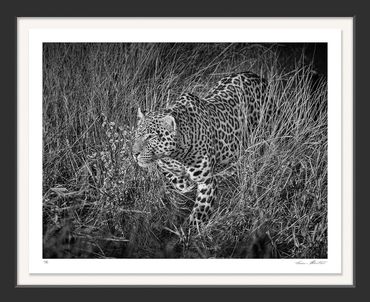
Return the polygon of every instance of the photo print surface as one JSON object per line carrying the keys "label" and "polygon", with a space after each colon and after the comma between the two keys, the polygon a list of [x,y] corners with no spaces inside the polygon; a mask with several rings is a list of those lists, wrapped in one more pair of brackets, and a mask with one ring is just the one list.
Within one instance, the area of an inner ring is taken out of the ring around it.
{"label": "photo print surface", "polygon": [[270,258],[285,259],[298,258],[317,259],[328,258],[328,196],[327,43],[43,43],[43,102],[42,107],[43,195],[42,206],[43,258]]}

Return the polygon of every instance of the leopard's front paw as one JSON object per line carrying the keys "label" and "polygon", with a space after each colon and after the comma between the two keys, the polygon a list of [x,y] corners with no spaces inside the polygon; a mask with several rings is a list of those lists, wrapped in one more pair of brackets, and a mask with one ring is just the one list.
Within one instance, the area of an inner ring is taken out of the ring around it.
{"label": "leopard's front paw", "polygon": [[201,222],[202,221],[197,220],[194,216],[195,215],[190,215],[189,219],[189,223],[191,227],[195,227],[198,228]]}
{"label": "leopard's front paw", "polygon": [[208,220],[207,214],[196,210],[195,211],[194,209],[189,218],[190,224],[191,226],[196,227],[198,228]]}

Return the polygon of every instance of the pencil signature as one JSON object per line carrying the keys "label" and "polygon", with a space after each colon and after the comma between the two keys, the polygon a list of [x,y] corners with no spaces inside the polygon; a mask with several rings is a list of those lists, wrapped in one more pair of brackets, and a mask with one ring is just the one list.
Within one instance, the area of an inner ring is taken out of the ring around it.
{"label": "pencil signature", "polygon": [[327,263],[327,261],[325,260],[309,260],[303,261],[305,260],[298,260],[300,261],[296,261],[295,264],[302,265],[322,265]]}

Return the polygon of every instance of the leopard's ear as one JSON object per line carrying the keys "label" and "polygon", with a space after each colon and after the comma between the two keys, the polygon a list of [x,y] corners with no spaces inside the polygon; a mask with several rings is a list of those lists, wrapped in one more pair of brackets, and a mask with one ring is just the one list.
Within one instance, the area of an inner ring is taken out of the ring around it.
{"label": "leopard's ear", "polygon": [[138,109],[137,116],[139,120],[143,119],[144,117],[144,115],[141,111],[140,107],[138,107]]}
{"label": "leopard's ear", "polygon": [[163,119],[163,123],[166,128],[171,132],[175,132],[176,130],[176,122],[174,118],[170,115],[166,115]]}

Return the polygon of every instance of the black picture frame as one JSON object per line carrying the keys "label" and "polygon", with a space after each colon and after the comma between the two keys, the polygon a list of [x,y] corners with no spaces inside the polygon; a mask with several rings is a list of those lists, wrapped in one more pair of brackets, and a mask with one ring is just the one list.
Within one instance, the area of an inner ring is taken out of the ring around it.
{"label": "black picture frame", "polygon": [[[4,81],[11,79],[13,85],[5,85],[5,104],[2,129],[6,145],[13,148],[3,150],[7,166],[2,175],[5,179],[6,194],[4,200],[7,208],[13,210],[13,215],[9,215],[7,209],[1,223],[4,231],[4,242],[13,242],[2,250],[5,267],[2,271],[6,277],[2,287],[12,296],[17,299],[28,299],[32,296],[43,296],[59,300],[64,300],[73,296],[99,300],[109,297],[120,299],[123,294],[139,300],[156,297],[166,299],[172,299],[179,295],[184,298],[204,295],[207,299],[228,299],[231,295],[235,297],[264,300],[279,297],[289,300],[298,298],[311,299],[317,296],[333,299],[339,298],[348,299],[365,292],[365,274],[368,261],[365,255],[366,249],[367,227],[363,218],[367,211],[368,204],[365,199],[364,190],[365,173],[367,166],[363,164],[367,150],[365,145],[367,140],[358,138],[367,130],[364,115],[367,111],[365,107],[366,68],[369,50],[366,34],[368,28],[365,4],[361,5],[353,2],[339,5],[334,1],[324,3],[315,0],[305,3],[300,3],[293,1],[276,2],[272,1],[257,2],[252,5],[248,3],[228,3],[227,7],[215,2],[190,5],[190,1],[174,4],[169,1],[159,1],[144,5],[143,1],[128,3],[115,3],[110,6],[106,3],[95,6],[81,2],[67,1],[51,5],[46,1],[27,2],[23,1],[13,2],[2,11],[2,35],[5,46],[2,51]],[[354,151],[355,149],[354,168],[356,174],[354,178],[355,224],[355,287],[348,286],[344,291],[338,287],[325,288],[311,288],[307,286],[303,289],[275,286],[268,289],[262,286],[241,288],[214,288],[202,289],[182,287],[175,288],[145,289],[141,286],[121,291],[113,289],[103,289],[97,290],[87,286],[83,289],[66,290],[61,287],[52,291],[50,287],[34,290],[17,289],[16,272],[16,198],[17,194],[16,179],[17,172],[16,156],[17,152],[16,133],[16,97],[17,93],[16,80],[16,56],[17,52],[16,37],[16,18],[20,16],[46,16],[50,17],[67,16],[83,17],[102,16],[111,17],[120,16],[133,17],[137,16],[146,17],[201,17],[254,17],[261,16],[302,17],[306,16],[325,17],[333,17],[346,16],[355,18],[355,82]],[[13,231],[9,233],[9,226],[13,226]]]}

